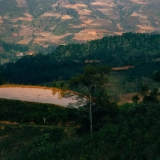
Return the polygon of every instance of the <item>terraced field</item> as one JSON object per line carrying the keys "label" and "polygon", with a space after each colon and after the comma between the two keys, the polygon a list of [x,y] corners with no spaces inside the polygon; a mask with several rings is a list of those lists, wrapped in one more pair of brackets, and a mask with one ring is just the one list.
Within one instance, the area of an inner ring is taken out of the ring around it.
{"label": "terraced field", "polygon": [[160,2],[159,0],[139,0],[141,1],[135,0],[89,0],[91,1],[84,0],[80,1],[76,0],[45,0],[47,1],[39,0],[0,0],[0,27],[1,29],[0,34],[0,38],[8,42],[13,42],[21,44],[27,44],[34,43],[39,44],[43,46],[51,43],[58,44],[64,44],[72,42],[85,42],[91,40],[102,38],[103,36],[110,35],[120,35],[125,32],[139,32],[146,33],[155,32],[159,31],[160,23],[160,12],[159,8]]}

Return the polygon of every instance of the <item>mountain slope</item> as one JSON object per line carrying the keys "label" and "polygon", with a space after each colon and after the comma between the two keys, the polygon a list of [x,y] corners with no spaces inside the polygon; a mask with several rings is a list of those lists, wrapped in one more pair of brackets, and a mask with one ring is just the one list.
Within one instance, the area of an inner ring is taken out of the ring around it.
{"label": "mountain slope", "polygon": [[81,1],[75,0],[10,0],[0,0],[0,38],[8,42],[15,42],[21,44],[28,44],[33,43],[40,44],[46,46],[52,43],[57,44],[64,44],[74,42],[85,42],[90,40],[99,39],[106,35],[112,35],[121,34],[124,32],[151,32],[158,31],[160,20],[160,11],[158,7],[160,4],[160,0],[139,0],[83,0]]}

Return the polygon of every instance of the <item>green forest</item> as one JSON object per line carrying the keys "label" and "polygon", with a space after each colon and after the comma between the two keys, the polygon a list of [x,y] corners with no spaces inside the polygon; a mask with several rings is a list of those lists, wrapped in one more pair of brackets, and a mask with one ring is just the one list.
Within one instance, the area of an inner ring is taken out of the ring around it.
{"label": "green forest", "polygon": [[110,66],[117,66],[115,67],[126,65],[136,65],[143,62],[147,61],[151,61],[154,60],[159,57],[160,41],[160,35],[158,34],[151,34],[129,33],[125,33],[120,36],[111,36],[105,37],[99,40],[97,40],[91,41],[85,44],[73,44],[62,46],[58,46],[54,53],[53,51],[52,56],[57,58],[58,59],[63,59],[63,60],[71,58],[74,59],[79,59],[84,60],[88,59],[104,61],[106,63]]}
{"label": "green forest", "polygon": [[112,68],[113,67],[118,67],[130,65],[135,67],[132,69],[130,69],[130,73],[129,77],[134,77],[135,80],[136,77],[151,77],[153,70],[160,70],[159,65],[160,36],[160,35],[156,34],[144,34],[126,33],[121,36],[117,36],[105,37],[100,40],[91,41],[85,44],[71,44],[57,47],[53,53],[50,48],[51,53],[46,55],[42,54],[38,54],[33,56],[25,56],[14,63],[8,63],[1,67],[1,72],[5,80],[10,83],[27,84],[37,84],[49,82],[60,80],[67,80],[77,73],[81,71],[83,67],[87,64],[85,60],[90,60],[99,62],[101,64],[105,64]]}
{"label": "green forest", "polygon": [[[160,93],[159,89],[160,85],[160,64],[159,60],[160,42],[160,35],[156,34],[144,34],[126,33],[121,36],[115,36],[107,37],[82,44],[71,44],[64,46],[59,46],[49,54],[39,54],[31,56],[25,56],[13,63],[7,63],[0,66],[0,85],[7,84],[35,85],[40,86],[56,87],[62,89],[67,96],[71,97],[76,94],[79,101],[84,103],[76,108],[72,106],[65,107],[49,104],[0,99],[0,159],[5,160],[51,160],[49,159],[58,160],[160,160],[159,148],[160,130]],[[122,70],[113,70],[113,68],[118,68],[131,65],[131,68]],[[122,101],[128,94],[132,94],[131,101]]]}

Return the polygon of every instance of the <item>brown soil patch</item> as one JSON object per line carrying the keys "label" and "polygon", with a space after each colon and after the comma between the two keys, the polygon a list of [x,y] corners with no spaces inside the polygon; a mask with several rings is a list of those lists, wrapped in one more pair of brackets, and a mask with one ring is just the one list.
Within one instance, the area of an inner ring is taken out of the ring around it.
{"label": "brown soil patch", "polygon": [[131,15],[131,17],[140,17],[142,19],[147,19],[149,18],[145,15],[140,14],[135,12],[134,11]]}
{"label": "brown soil patch", "polygon": [[151,26],[141,25],[137,25],[138,28],[140,28],[136,31],[138,32],[142,32],[143,33],[148,32],[152,32],[156,30],[155,28]]}
{"label": "brown soil patch", "polygon": [[17,44],[22,44],[26,45],[30,43],[32,41],[33,37],[31,36],[26,38],[25,38],[17,42]]}
{"label": "brown soil patch", "polygon": [[17,22],[18,20],[22,21],[26,21],[31,22],[33,20],[33,16],[30,14],[26,12],[25,14],[24,12],[24,16],[26,17],[20,17],[12,19],[12,22]]}
{"label": "brown soil patch", "polygon": [[53,36],[53,34],[49,32],[41,32],[40,35],[42,37],[49,37]]}
{"label": "brown soil patch", "polygon": [[92,11],[88,9],[87,10],[88,6],[84,4],[80,4],[78,3],[76,4],[70,5],[72,4],[63,5],[64,8],[69,8],[73,9],[77,11],[79,15],[90,15],[90,14]]}
{"label": "brown soil patch", "polygon": [[[129,93],[127,94],[123,94],[121,95],[119,104],[127,103],[128,102],[133,103],[132,98],[135,94],[136,96],[136,93]],[[142,101],[143,97],[139,95],[138,95],[140,99],[139,101]]]}
{"label": "brown soil patch", "polygon": [[86,24],[90,24],[93,20],[94,22],[94,19],[89,17],[90,16],[87,16],[81,15],[79,19],[81,21]]}
{"label": "brown soil patch", "polygon": [[76,3],[78,4],[67,4],[62,6],[65,8],[71,8],[76,10],[81,9],[87,8],[89,7],[85,4],[81,3]]}
{"label": "brown soil patch", "polygon": [[148,1],[147,0],[143,1],[145,0],[129,0],[133,2],[133,3],[142,4],[148,4]]}
{"label": "brown soil patch", "polygon": [[112,8],[108,9],[104,8],[99,8],[96,10],[98,10],[104,14],[105,15],[110,15],[112,11]]}
{"label": "brown soil patch", "polygon": [[73,39],[77,40],[78,41],[88,41],[96,39],[100,39],[106,35],[107,31],[108,30],[103,30],[89,29],[85,29],[81,31],[77,33],[76,33]]}
{"label": "brown soil patch", "polygon": [[121,35],[125,32],[113,32],[113,36],[114,34],[117,35]]}
{"label": "brown soil patch", "polygon": [[73,18],[74,17],[72,17],[68,15],[62,15],[61,18],[63,20],[69,20]]}
{"label": "brown soil patch", "polygon": [[87,8],[88,6],[86,4],[80,3],[75,4],[79,7]]}
{"label": "brown soil patch", "polygon": [[30,22],[34,19],[31,17],[19,17],[18,20],[22,21],[26,21]]}
{"label": "brown soil patch", "polygon": [[32,35],[33,34],[32,27],[26,26],[20,26],[19,35],[19,36],[23,37],[27,37]]}
{"label": "brown soil patch", "polygon": [[98,1],[96,2],[92,2],[91,5],[96,6],[109,7],[107,6],[112,7],[116,6],[115,5],[112,1],[108,2],[106,2],[100,1],[102,2]]}
{"label": "brown soil patch", "polygon": [[111,21],[103,19],[97,19],[99,20],[95,20],[90,23],[90,26],[93,27],[101,27],[105,28],[110,27],[110,25],[113,23]]}
{"label": "brown soil patch", "polygon": [[23,14],[27,17],[34,17],[32,15],[26,12],[26,13]]}
{"label": "brown soil patch", "polygon": [[123,30],[123,27],[122,29],[120,22],[119,24],[118,22],[117,27],[119,30]]}
{"label": "brown soil patch", "polygon": [[46,38],[42,37],[38,37],[34,39],[33,43],[37,44],[41,44],[43,42],[47,42],[48,40]]}
{"label": "brown soil patch", "polygon": [[0,124],[19,124],[16,122],[4,121],[0,121]]}
{"label": "brown soil patch", "polygon": [[11,34],[15,37],[18,37],[18,33],[13,33]]}
{"label": "brown soil patch", "polygon": [[136,17],[140,17],[140,14],[136,12],[134,12],[129,16]]}
{"label": "brown soil patch", "polygon": [[1,16],[0,17],[0,23],[3,23],[3,20]]}
{"label": "brown soil patch", "polygon": [[61,39],[65,38],[67,36],[71,35],[71,33],[67,33],[63,35],[57,36],[54,35],[49,32],[44,32],[40,34],[40,36],[35,38],[33,42],[34,43],[38,44],[43,45],[47,42],[49,42],[57,44],[62,43]]}
{"label": "brown soil patch", "polygon": [[60,18],[61,17],[61,13],[55,12],[47,12],[42,15],[40,16],[43,17],[53,17]]}
{"label": "brown soil patch", "polygon": [[74,4],[75,5],[71,5],[67,4],[68,5],[63,5],[64,8],[69,8],[77,10],[78,8],[78,6]]}
{"label": "brown soil patch", "polygon": [[90,15],[90,14],[92,11],[84,9],[77,9],[78,14],[81,15]]}

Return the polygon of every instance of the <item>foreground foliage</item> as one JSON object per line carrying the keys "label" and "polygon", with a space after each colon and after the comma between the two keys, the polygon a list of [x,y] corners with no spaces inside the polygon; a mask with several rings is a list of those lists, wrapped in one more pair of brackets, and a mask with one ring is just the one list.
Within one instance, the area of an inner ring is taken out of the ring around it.
{"label": "foreground foliage", "polygon": [[159,131],[160,119],[159,115],[160,113],[160,104],[151,103],[149,104],[125,104],[120,107],[120,113],[112,122],[108,122],[100,131],[94,133],[91,140],[90,135],[85,135],[81,137],[74,137],[57,142],[49,142],[33,150],[30,148],[9,157],[5,159],[18,160],[35,160],[33,159],[46,160],[50,159],[57,160],[83,160],[95,160],[99,159],[106,160],[129,160],[127,159],[134,160],[136,159],[141,160],[151,160],[160,158],[159,150],[160,136],[160,129]]}
{"label": "foreground foliage", "polygon": [[[45,104],[30,102],[25,102],[16,100],[12,100],[0,99],[0,121],[7,121],[21,123],[43,124],[54,125],[62,124],[65,125],[76,120],[76,119],[79,114],[76,108],[68,108],[57,106],[58,105]],[[44,119],[45,117],[45,121],[44,123]]]}

